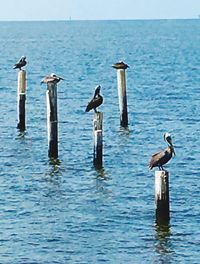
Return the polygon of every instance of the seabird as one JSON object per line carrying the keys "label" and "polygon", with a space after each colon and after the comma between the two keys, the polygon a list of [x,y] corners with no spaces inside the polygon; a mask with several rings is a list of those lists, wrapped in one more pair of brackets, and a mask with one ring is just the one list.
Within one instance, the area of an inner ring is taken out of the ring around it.
{"label": "seabird", "polygon": [[45,77],[44,78],[41,82],[42,83],[51,83],[49,82],[54,83],[55,83],[55,84],[59,82],[61,80],[65,80],[63,78],[58,76],[54,73],[51,73],[51,74]]}
{"label": "seabird", "polygon": [[25,66],[27,64],[26,59],[25,55],[24,57],[23,55],[20,60],[13,66],[13,69],[17,69],[21,70],[21,68]]}
{"label": "seabird", "polygon": [[158,152],[152,155],[151,159],[149,163],[149,168],[152,169],[153,167],[157,167],[162,170],[164,170],[163,167],[164,163],[165,164],[172,158],[173,154],[175,155],[174,147],[172,143],[171,135],[169,133],[165,133],[164,136],[164,140],[167,142],[168,146],[165,150]]}
{"label": "seabird", "polygon": [[100,91],[101,87],[102,86],[98,85],[95,90],[95,91],[94,95],[92,99],[88,104],[86,108],[85,112],[89,112],[90,110],[94,109],[95,112],[97,112],[96,108],[100,106],[103,102],[103,98],[100,94]]}
{"label": "seabird", "polygon": [[129,66],[122,61],[118,62],[112,65],[113,68],[118,69],[127,69]]}

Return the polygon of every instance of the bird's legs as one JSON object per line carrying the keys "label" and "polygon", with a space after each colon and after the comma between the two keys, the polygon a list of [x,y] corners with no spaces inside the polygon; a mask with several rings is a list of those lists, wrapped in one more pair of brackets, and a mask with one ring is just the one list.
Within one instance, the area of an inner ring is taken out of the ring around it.
{"label": "bird's legs", "polygon": [[159,167],[158,165],[159,170],[164,171],[165,171],[165,170],[161,164]]}
{"label": "bird's legs", "polygon": [[94,108],[94,112],[97,113],[101,113],[95,109],[97,108]]}

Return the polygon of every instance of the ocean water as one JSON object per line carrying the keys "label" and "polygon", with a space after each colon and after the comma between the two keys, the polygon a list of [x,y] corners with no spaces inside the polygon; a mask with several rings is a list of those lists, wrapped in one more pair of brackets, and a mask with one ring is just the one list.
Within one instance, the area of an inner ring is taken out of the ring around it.
{"label": "ocean water", "polygon": [[[200,177],[200,59],[200,20],[160,20],[154,21],[79,21],[53,22],[0,22],[0,90],[1,94],[0,137],[0,264],[22,264],[107,263],[111,264],[136,263],[200,263],[199,245],[200,241]],[[155,222],[154,187],[154,171],[149,171],[147,165],[152,154],[166,146],[162,136],[166,131],[170,132],[175,146],[176,155],[166,167],[170,174],[170,192],[171,220],[168,226],[157,226]],[[58,86],[59,122],[59,156],[60,164],[54,166],[48,159],[46,123],[46,85],[40,85],[41,79],[52,71],[65,78]],[[93,113],[84,113],[85,106],[99,83],[102,87],[104,103],[99,109],[104,113],[104,165],[102,170],[96,170],[92,163],[93,154],[92,125]],[[17,131],[16,91],[17,87],[17,72],[11,67],[23,55],[27,56],[27,130],[24,136]],[[129,129],[120,128],[118,104],[116,70],[110,66],[120,60],[125,61],[130,67],[127,71],[127,88],[129,119]]]}

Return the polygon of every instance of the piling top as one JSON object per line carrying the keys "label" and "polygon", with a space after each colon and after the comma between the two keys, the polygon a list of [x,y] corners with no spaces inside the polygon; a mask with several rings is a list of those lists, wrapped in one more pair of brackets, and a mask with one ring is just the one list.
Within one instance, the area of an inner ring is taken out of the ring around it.
{"label": "piling top", "polygon": [[118,62],[112,65],[113,68],[118,69],[124,69],[124,70],[128,68],[129,66],[122,61]]}
{"label": "piling top", "polygon": [[169,172],[166,170],[156,170],[155,173],[155,177],[168,177],[169,176]]}

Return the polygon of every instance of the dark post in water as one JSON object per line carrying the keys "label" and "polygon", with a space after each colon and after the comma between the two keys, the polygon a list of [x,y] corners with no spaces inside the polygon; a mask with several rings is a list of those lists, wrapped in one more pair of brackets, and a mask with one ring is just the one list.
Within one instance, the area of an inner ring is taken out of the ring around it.
{"label": "dark post in water", "polygon": [[57,84],[53,82],[49,82],[48,84],[47,82],[47,90],[46,94],[47,106],[47,124],[48,142],[48,154],[49,158],[58,158],[58,129],[57,110]]}
{"label": "dark post in water", "polygon": [[18,115],[18,121],[17,128],[21,131],[25,131],[26,127],[25,117],[26,117],[25,113],[25,109],[26,93],[26,71],[24,70],[20,70],[18,73],[18,93],[17,97]]}
{"label": "dark post in water", "polygon": [[159,224],[168,224],[170,219],[170,214],[169,195],[169,175],[168,171],[155,171],[155,193],[156,213],[156,222]]}
{"label": "dark post in water", "polygon": [[95,112],[94,115],[93,125],[94,139],[94,146],[93,159],[93,163],[95,167],[101,168],[103,163],[103,135],[102,131],[103,117],[103,113],[99,112]]}
{"label": "dark post in water", "polygon": [[119,63],[115,63],[112,67],[116,69],[117,69],[117,74],[118,92],[119,101],[120,119],[120,123],[122,127],[127,127],[128,125],[128,116],[127,103],[126,84],[126,78],[125,71],[129,66],[123,62],[117,62]]}

